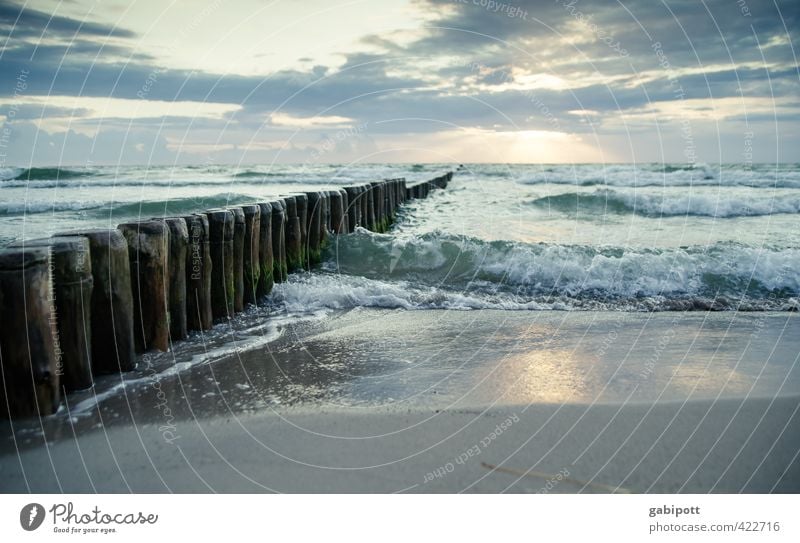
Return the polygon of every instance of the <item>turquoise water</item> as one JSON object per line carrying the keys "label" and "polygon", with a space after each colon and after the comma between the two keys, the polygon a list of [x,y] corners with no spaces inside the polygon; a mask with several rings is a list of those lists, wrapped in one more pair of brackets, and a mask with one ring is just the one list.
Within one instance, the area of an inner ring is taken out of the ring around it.
{"label": "turquoise water", "polygon": [[[394,230],[384,236],[363,231],[335,240],[318,275],[299,275],[275,290],[272,301],[293,310],[369,306],[373,307],[530,310],[573,309],[644,311],[697,309],[796,310],[800,305],[800,165],[739,165],[499,165],[467,165],[459,170],[447,190],[406,205]],[[319,165],[45,168],[0,170],[0,245],[82,226],[111,226],[135,219],[189,212],[293,192],[393,177],[406,177],[409,182],[425,180],[455,167],[447,164],[424,165],[394,164],[338,165]]]}

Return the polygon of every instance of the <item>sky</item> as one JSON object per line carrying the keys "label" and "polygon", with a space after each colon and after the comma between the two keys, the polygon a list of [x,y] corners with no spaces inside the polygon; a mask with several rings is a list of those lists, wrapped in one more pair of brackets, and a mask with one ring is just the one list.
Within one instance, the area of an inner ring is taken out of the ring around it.
{"label": "sky", "polygon": [[693,163],[800,162],[800,71],[797,63],[800,4],[797,0],[548,0],[503,2],[498,0],[271,0],[39,0],[19,2],[4,0],[0,8],[0,167],[119,164],[210,164],[379,162],[496,163],[666,162]]}

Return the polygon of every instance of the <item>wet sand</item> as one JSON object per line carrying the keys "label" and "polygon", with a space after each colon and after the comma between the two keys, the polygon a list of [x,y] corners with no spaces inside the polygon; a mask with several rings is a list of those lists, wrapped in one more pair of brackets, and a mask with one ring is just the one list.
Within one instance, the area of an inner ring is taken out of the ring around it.
{"label": "wet sand", "polygon": [[611,313],[467,311],[415,311],[359,309],[299,319],[245,317],[218,337],[195,338],[174,352],[153,356],[123,383],[111,377],[100,381],[94,392],[70,397],[69,408],[45,421],[29,421],[5,428],[0,459],[0,488],[4,492],[400,492],[741,492],[800,492],[800,430],[796,415],[800,404],[800,320],[795,314]]}

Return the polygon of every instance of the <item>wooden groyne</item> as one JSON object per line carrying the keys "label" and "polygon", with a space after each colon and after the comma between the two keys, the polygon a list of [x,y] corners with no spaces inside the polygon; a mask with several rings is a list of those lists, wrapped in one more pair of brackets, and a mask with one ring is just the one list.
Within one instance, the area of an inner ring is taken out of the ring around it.
{"label": "wooden groyne", "polygon": [[319,264],[332,236],[350,234],[360,227],[376,232],[386,232],[395,220],[398,208],[408,200],[427,197],[433,190],[446,188],[453,172],[409,186],[403,177],[327,190],[288,194],[265,201],[204,211],[179,217],[162,217],[121,224],[115,229],[93,229],[59,233],[50,238],[22,241],[0,251],[0,419],[50,415],[58,409],[63,394],[92,387],[95,376],[135,370],[138,355],[151,351],[165,351],[193,331],[207,330],[266,298],[274,284],[287,281],[289,272],[312,269]]}

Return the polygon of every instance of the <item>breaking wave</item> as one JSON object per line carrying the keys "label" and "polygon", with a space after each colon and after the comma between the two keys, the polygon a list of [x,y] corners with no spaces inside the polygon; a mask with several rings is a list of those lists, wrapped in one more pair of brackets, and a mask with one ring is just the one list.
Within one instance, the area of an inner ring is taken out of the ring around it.
{"label": "breaking wave", "polygon": [[800,213],[800,195],[783,196],[779,197],[755,196],[743,197],[736,195],[688,194],[684,191],[674,194],[648,194],[616,191],[608,189],[601,189],[591,193],[567,193],[539,198],[528,202],[537,207],[567,213],[583,212],[588,213],[634,213],[648,217],[671,216],[702,216],[722,218],[758,216],[787,213],[789,214]]}
{"label": "breaking wave", "polygon": [[[310,276],[300,279],[304,286],[294,293],[291,286],[282,287],[287,299],[339,308],[361,305],[388,307],[535,309],[553,308],[634,309],[796,309],[800,288],[800,250],[752,247],[730,243],[674,249],[649,249],[489,241],[437,232],[403,239],[360,231],[355,234],[334,238],[324,265],[327,279]],[[314,288],[321,280],[327,292]]]}

